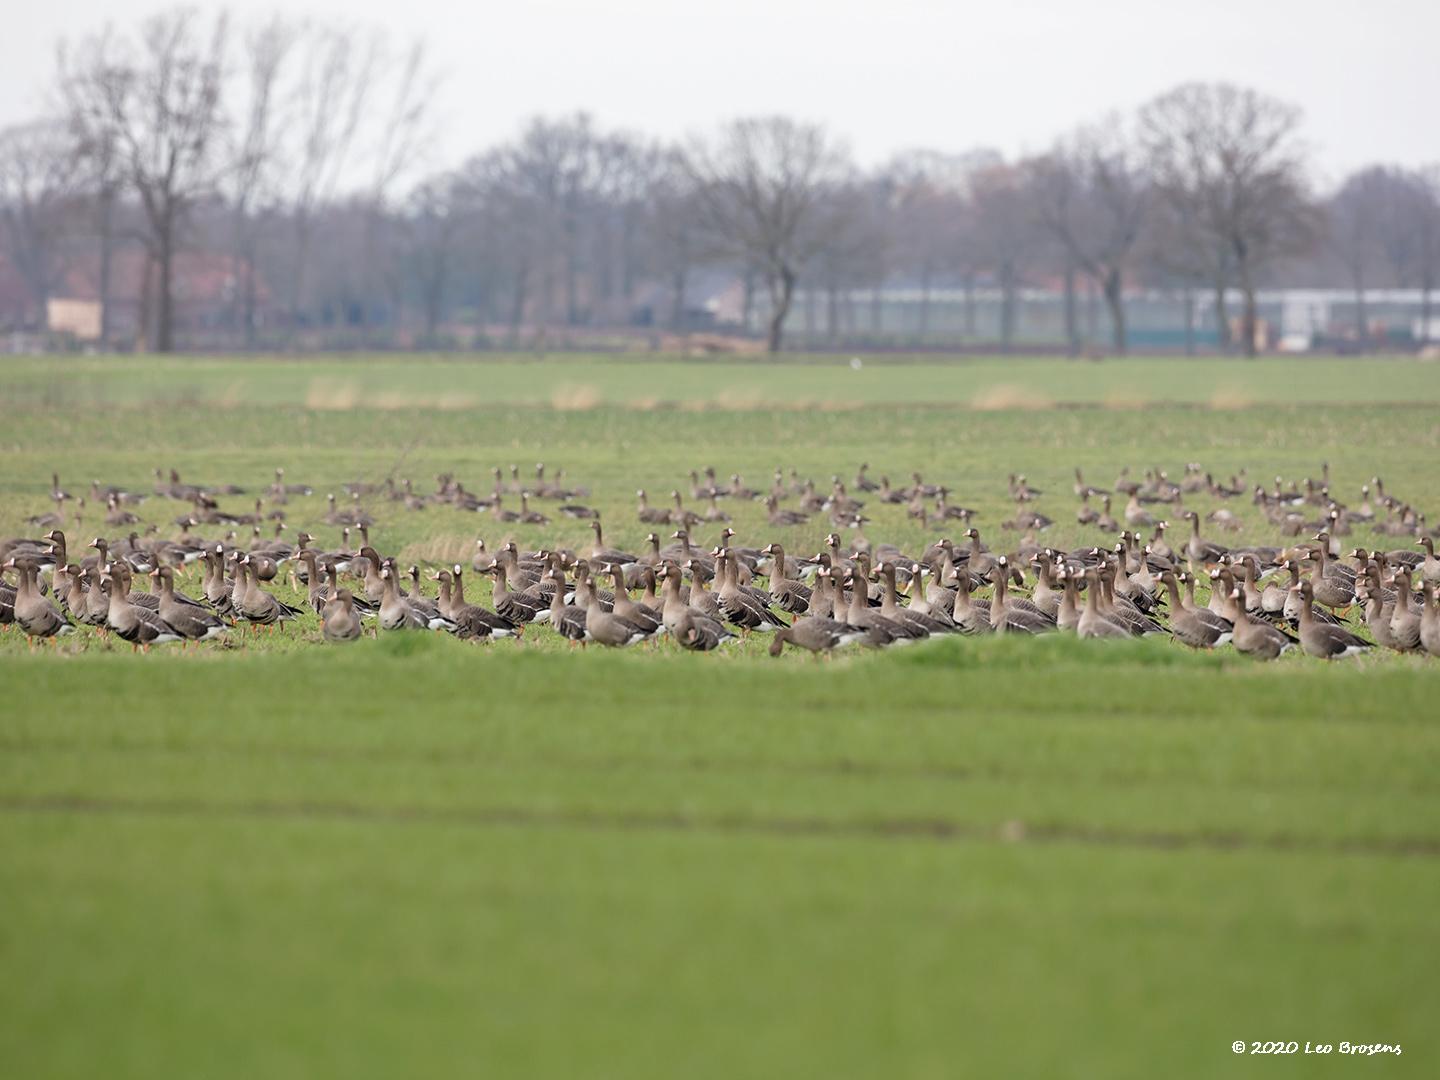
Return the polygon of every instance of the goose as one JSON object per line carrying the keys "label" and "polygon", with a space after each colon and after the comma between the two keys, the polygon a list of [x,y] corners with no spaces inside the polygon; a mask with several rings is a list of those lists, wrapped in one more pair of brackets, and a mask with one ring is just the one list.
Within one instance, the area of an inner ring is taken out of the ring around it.
{"label": "goose", "polygon": [[898,604],[896,585],[896,567],[892,562],[881,563],[875,572],[884,588],[880,612],[882,616],[907,627],[922,637],[955,632],[953,619],[944,620],[910,607],[901,608]]}
{"label": "goose", "polygon": [[648,503],[645,489],[638,489],[636,493],[639,503],[637,515],[639,521],[648,524],[665,524],[670,522],[671,518],[670,511],[666,509],[651,507]]}
{"label": "goose", "polygon": [[1102,497],[1102,511],[1094,524],[1100,530],[1107,533],[1119,532],[1119,523],[1113,516],[1111,510],[1111,498],[1108,494]]}
{"label": "goose", "polygon": [[684,648],[694,651],[709,651],[728,641],[732,641],[737,638],[719,619],[686,602],[681,595],[681,568],[672,563],[667,563],[661,568],[660,575],[662,583],[662,618],[669,636]]}
{"label": "goose", "polygon": [[226,633],[228,628],[219,617],[205,607],[176,594],[174,587],[174,571],[168,567],[157,567],[151,575],[158,585],[158,614],[163,621],[184,639],[188,641],[201,641],[210,640]]}
{"label": "goose", "polygon": [[[629,646],[645,639],[647,632],[613,611],[608,611],[600,604],[594,591],[586,586],[584,593],[584,600],[586,605],[585,642],[595,642],[604,646],[617,648]],[[577,599],[580,590],[577,586]]]}
{"label": "goose", "polygon": [[1422,646],[1430,656],[1440,657],[1440,604],[1436,604],[1435,587],[1428,579],[1422,581],[1421,587],[1422,597],[1422,611],[1420,637]]}
{"label": "goose", "polygon": [[[869,606],[865,584],[869,577],[868,568],[862,565],[855,570],[844,571],[843,581],[832,580],[832,586],[835,590],[835,619],[852,630],[863,632],[869,644],[880,646],[906,644],[929,636],[917,628],[886,617],[878,609]],[[841,584],[851,584],[849,605],[842,613],[841,608],[844,593]]]}
{"label": "goose", "polygon": [[132,645],[132,649],[148,649],[150,645],[184,640],[182,635],[165,621],[157,612],[137,606],[130,601],[128,581],[124,574],[102,574],[98,587],[110,595],[107,610],[107,627],[119,637]]}
{"label": "goose", "polygon": [[990,613],[990,601],[971,599],[971,575],[963,569],[957,573],[957,589],[952,603],[951,618],[964,634],[988,633],[993,631]]}
{"label": "goose", "polygon": [[[535,621],[542,608],[542,604],[538,597],[509,591],[507,580],[507,569],[504,562],[498,561],[488,571],[495,579],[493,591],[493,601],[496,613],[513,625],[518,626]],[[548,608],[545,615],[548,619]]]}
{"label": "goose", "polygon": [[1100,571],[1094,567],[1085,572],[1087,587],[1084,609],[1079,614],[1075,624],[1075,633],[1082,638],[1107,638],[1128,637],[1132,634],[1130,628],[1107,613],[1101,611],[1100,606],[1102,589]]}
{"label": "goose", "polygon": [[353,642],[362,636],[362,623],[355,610],[355,599],[350,591],[343,589],[338,589],[325,601],[321,614],[323,640],[333,644]]}
{"label": "goose", "polygon": [[455,624],[437,613],[433,615],[415,604],[410,597],[401,595],[396,584],[396,576],[392,567],[385,565],[379,572],[384,588],[379,609],[380,626],[387,631],[414,629],[446,630],[452,632],[457,629]]}
{"label": "goose", "polygon": [[1154,526],[1159,520],[1141,506],[1138,495],[1131,494],[1123,512],[1126,524],[1133,528],[1141,526]]}
{"label": "goose", "polygon": [[609,564],[608,569],[612,576],[615,588],[612,612],[641,631],[644,640],[649,640],[666,631],[662,617],[635,603],[629,596],[624,584],[622,568],[617,564]]}
{"label": "goose", "polygon": [[586,636],[587,605],[584,590],[589,587],[584,581],[577,584],[578,603],[567,603],[565,599],[566,593],[563,570],[553,569],[547,574],[553,585],[549,621],[552,628],[571,643],[571,647],[584,641]]}
{"label": "goose", "polygon": [[1424,549],[1424,555],[1420,570],[1422,581],[1435,585],[1440,585],[1440,558],[1436,558],[1433,539],[1427,536],[1417,540],[1416,545]]}
{"label": "goose", "polygon": [[721,578],[715,597],[726,621],[746,631],[772,632],[786,623],[768,607],[768,598],[764,601],[759,600],[750,592],[740,587],[736,572],[736,557],[731,553],[725,552],[717,563],[717,573]]}
{"label": "goose", "polygon": [[767,520],[770,525],[777,528],[798,526],[808,523],[809,519],[808,515],[799,511],[780,508],[775,497],[771,495],[766,498]]}
{"label": "goose", "polygon": [[1227,553],[1227,549],[1219,545],[1204,540],[1201,536],[1200,517],[1194,510],[1187,510],[1183,516],[1191,523],[1192,533],[1184,548],[1187,557],[1194,563],[1201,564],[1214,563]]}
{"label": "goose", "polygon": [[497,612],[466,602],[464,591],[464,577],[462,568],[458,563],[451,566],[448,583],[444,571],[439,575],[443,600],[447,594],[447,585],[453,585],[453,589],[449,590],[449,606],[441,605],[441,612],[457,625],[460,636],[507,638],[511,637],[520,638],[523,634],[523,624],[514,622]]}
{"label": "goose", "polygon": [[769,646],[769,654],[773,657],[780,656],[786,644],[809,651],[814,655],[831,654],[834,650],[864,637],[832,619],[813,617],[806,617],[776,631]]}
{"label": "goose", "polygon": [[788,578],[786,570],[786,559],[784,548],[777,543],[772,543],[762,550],[771,558],[769,580],[770,587],[769,594],[771,600],[780,608],[792,614],[804,614],[809,608],[812,593],[810,589],[798,581]]}
{"label": "goose", "polygon": [[1397,568],[1394,579],[1396,596],[1389,626],[1390,647],[1400,652],[1419,651],[1420,646],[1421,615],[1411,607],[1410,574],[1409,568]]}
{"label": "goose", "polygon": [[54,639],[74,632],[74,628],[64,617],[53,601],[40,593],[37,584],[39,569],[35,563],[28,560],[17,561],[12,555],[0,568],[17,570],[19,576],[14,596],[10,603],[13,620],[25,632],[33,647],[35,639]]}
{"label": "goose", "polygon": [[1273,661],[1296,643],[1275,627],[1266,622],[1252,618],[1245,608],[1242,593],[1237,589],[1231,594],[1236,603],[1237,616],[1232,637],[1232,643],[1238,652],[1256,659]]}
{"label": "goose", "polygon": [[606,547],[604,543],[601,519],[598,518],[590,522],[590,527],[594,534],[594,542],[582,552],[585,558],[594,562],[628,564],[636,562],[638,557],[633,554]]}
{"label": "goose", "polygon": [[1187,589],[1187,596],[1183,599],[1179,593],[1176,574],[1166,571],[1160,576],[1169,598],[1169,620],[1171,633],[1174,639],[1194,649],[1210,648],[1227,643],[1233,639],[1234,626],[1207,608],[1198,608],[1193,601],[1193,575],[1183,575]]}
{"label": "goose", "polygon": [[251,556],[245,554],[236,561],[236,576],[238,597],[232,593],[232,602],[238,614],[246,620],[257,631],[261,625],[273,628],[293,619],[299,615],[300,611],[282,602],[261,588],[252,571]]}
{"label": "goose", "polygon": [[1299,629],[1301,644],[1307,654],[1324,659],[1336,659],[1363,655],[1373,647],[1345,628],[1335,624],[1322,622],[1314,617],[1313,604],[1313,585],[1307,581],[1302,581],[1291,589],[1299,596],[1300,604]]}
{"label": "goose", "polygon": [[867,472],[870,467],[867,462],[862,462],[858,468],[852,486],[858,491],[879,491],[879,485],[868,477]]}
{"label": "goose", "polygon": [[912,583],[908,605],[908,610],[934,619],[944,627],[946,632],[957,632],[958,628],[948,610],[953,606],[953,597],[950,591],[926,580],[927,569],[918,562],[912,562],[909,567]]}
{"label": "goose", "polygon": [[520,492],[521,508],[518,521],[523,524],[546,525],[550,523],[549,517],[538,511],[530,510],[528,501],[531,494],[527,491]]}
{"label": "goose", "polygon": [[511,637],[519,637],[519,628],[512,625],[496,614],[476,605],[464,603],[462,589],[458,598],[451,587],[462,579],[457,566],[454,573],[443,568],[431,578],[439,583],[439,595],[436,605],[436,612],[455,626],[454,634],[462,639],[481,639]]}
{"label": "goose", "polygon": [[1076,522],[1083,526],[1097,524],[1100,519],[1100,513],[1089,505],[1089,494],[1081,496],[1081,504],[1076,513]]}

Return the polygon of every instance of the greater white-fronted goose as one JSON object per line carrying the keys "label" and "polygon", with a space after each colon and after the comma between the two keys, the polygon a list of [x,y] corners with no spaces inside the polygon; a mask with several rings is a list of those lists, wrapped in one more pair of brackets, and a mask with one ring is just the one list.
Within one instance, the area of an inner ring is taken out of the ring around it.
{"label": "greater white-fronted goose", "polygon": [[1325,659],[1336,659],[1362,655],[1373,647],[1345,628],[1335,624],[1322,622],[1314,617],[1314,602],[1312,582],[1302,581],[1293,588],[1300,598],[1299,634],[1303,649],[1307,654]]}
{"label": "greater white-fronted goose", "polygon": [[733,553],[725,552],[716,563],[719,582],[715,598],[726,620],[744,631],[772,632],[776,628],[787,624],[768,607],[768,596],[764,602],[757,599],[753,592],[740,586],[736,571],[736,558]]}
{"label": "greater white-fronted goose", "polygon": [[[588,602],[567,603],[565,599],[566,593],[563,570],[556,568],[547,573],[553,585],[549,621],[552,628],[563,637],[570,641],[572,646],[585,641]],[[577,583],[576,595],[580,601],[586,600],[585,591],[589,585],[584,581]]]}
{"label": "greater white-fronted goose", "polygon": [[1440,585],[1440,559],[1435,555],[1434,541],[1429,537],[1422,537],[1415,543],[1424,550],[1424,557],[1419,569],[1422,581],[1435,585]]}
{"label": "greater white-fronted goose", "polygon": [[[512,624],[518,626],[534,621],[542,608],[542,603],[538,598],[511,591],[508,587],[506,564],[498,560],[489,572],[495,579],[493,590],[493,601],[496,612],[503,618]],[[544,607],[548,618],[548,606]]]}
{"label": "greater white-fronted goose", "polygon": [[592,641],[608,647],[625,647],[646,639],[646,634],[643,629],[612,611],[606,611],[592,590],[586,588],[583,593],[586,604],[586,618],[585,641]]}
{"label": "greater white-fronted goose", "polygon": [[1237,617],[1234,626],[1232,642],[1238,652],[1256,659],[1273,661],[1294,644],[1284,633],[1268,623],[1252,618],[1246,609],[1242,594],[1237,589],[1232,596],[1236,601]]}
{"label": "greater white-fronted goose", "polygon": [[1411,606],[1410,573],[1408,568],[1401,567],[1396,569],[1394,580],[1396,597],[1389,627],[1390,648],[1404,652],[1420,650],[1421,615]]}
{"label": "greater white-fronted goose", "polygon": [[107,627],[119,637],[132,645],[132,649],[147,649],[151,645],[184,640],[182,636],[155,611],[135,605],[130,601],[128,580],[123,574],[107,573],[100,578],[99,587],[110,595],[107,613]]}
{"label": "greater white-fronted goose", "polygon": [[598,518],[590,522],[590,527],[594,534],[594,541],[582,551],[582,556],[591,562],[622,564],[636,563],[638,557],[631,553],[617,550],[606,546],[604,542],[602,522]]}
{"label": "greater white-fronted goose", "polygon": [[1422,610],[1420,635],[1422,647],[1431,656],[1440,657],[1440,603],[1436,599],[1434,586],[1428,579],[1422,581],[1421,587],[1422,595]]}
{"label": "greater white-fronted goose", "polygon": [[151,573],[158,585],[158,616],[186,641],[199,641],[210,640],[227,632],[227,627],[218,616],[205,607],[176,594],[174,587],[174,571],[168,567],[158,567]]}
{"label": "greater white-fronted goose", "polygon": [[1102,498],[1102,510],[1094,525],[1100,530],[1107,533],[1119,532],[1120,524],[1111,513],[1111,497],[1107,495]]}
{"label": "greater white-fronted goose", "polygon": [[637,517],[640,522],[650,524],[665,524],[670,522],[671,518],[670,511],[665,508],[651,507],[648,502],[646,493],[644,489],[638,489],[636,493],[638,501]]}
{"label": "greater white-fronted goose", "polygon": [[906,626],[924,636],[957,632],[952,618],[942,619],[909,606],[902,608],[898,603],[896,584],[896,568],[893,563],[887,562],[881,564],[875,571],[881,581],[883,592],[880,613],[885,617]]}
{"label": "greater white-fronted goose", "polygon": [[379,609],[379,620],[382,628],[388,631],[423,629],[455,631],[456,625],[436,612],[432,614],[413,603],[410,597],[401,595],[397,587],[394,569],[387,564],[379,571],[384,588]]}
{"label": "greater white-fronted goose", "polygon": [[1183,515],[1191,523],[1192,533],[1185,546],[1185,554],[1195,564],[1199,565],[1215,563],[1227,553],[1227,548],[1205,540],[1201,537],[1200,517],[1194,510],[1187,510]]}
{"label": "greater white-fronted goose", "polygon": [[[442,614],[456,623],[464,637],[467,632],[473,636],[505,638],[523,636],[523,626],[496,612],[474,604],[467,603],[464,592],[464,575],[460,565],[456,564],[451,567],[453,590],[450,594],[449,607],[441,606]],[[443,597],[446,583],[442,577],[441,584]],[[479,623],[484,623],[488,630],[481,629]]]}
{"label": "greater white-fronted goose", "polygon": [[797,620],[789,626],[778,629],[772,637],[768,652],[773,657],[779,657],[787,644],[806,650],[816,655],[829,654],[835,649],[864,638],[865,635],[831,619],[815,617],[806,617]]}
{"label": "greater white-fronted goose", "polygon": [[612,612],[640,630],[647,641],[666,630],[661,616],[637,604],[629,597],[623,578],[622,568],[617,564],[610,564],[608,568],[615,587]]}
{"label": "greater white-fronted goose", "polygon": [[1084,607],[1076,620],[1075,631],[1080,638],[1114,638],[1131,636],[1131,628],[1101,610],[1101,573],[1096,567],[1086,571],[1087,587]]}
{"label": "greater white-fronted goose", "polygon": [[274,596],[262,589],[251,568],[250,557],[247,553],[236,561],[237,586],[244,586],[238,597],[231,593],[236,612],[257,630],[262,625],[273,629],[298,616],[300,611],[280,601]]}
{"label": "greater white-fronted goose", "polygon": [[3,568],[18,571],[18,581],[14,596],[10,603],[13,620],[31,640],[32,646],[35,639],[51,639],[75,632],[74,628],[65,618],[52,600],[40,593],[37,584],[39,568],[35,562],[24,558],[18,559],[12,556],[3,564]]}
{"label": "greater white-fronted goose", "polygon": [[719,618],[686,602],[681,591],[681,568],[672,563],[665,563],[660,570],[662,593],[662,618],[669,636],[684,648],[694,651],[708,651],[736,637]]}
{"label": "greater white-fronted goose", "polygon": [[438,613],[455,625],[456,636],[467,639],[478,639],[519,637],[522,630],[497,614],[477,605],[464,603],[461,571],[458,565],[452,571],[442,569],[434,576],[439,585]]}
{"label": "greater white-fronted goose", "polygon": [[769,596],[778,607],[792,614],[800,615],[808,612],[811,596],[811,590],[799,582],[788,577],[786,567],[786,557],[783,546],[773,542],[764,549],[764,553],[770,557],[769,570]]}
{"label": "greater white-fronted goose", "polygon": [[1169,627],[1174,639],[1194,649],[1210,648],[1227,643],[1233,638],[1234,626],[1207,608],[1196,607],[1193,600],[1194,576],[1184,575],[1188,594],[1182,599],[1178,589],[1176,575],[1167,571],[1160,576],[1169,598]]}
{"label": "greater white-fronted goose", "polygon": [[321,614],[322,622],[322,635],[325,641],[332,643],[347,643],[355,641],[362,636],[362,625],[354,606],[354,597],[348,590],[341,588],[325,601]]}

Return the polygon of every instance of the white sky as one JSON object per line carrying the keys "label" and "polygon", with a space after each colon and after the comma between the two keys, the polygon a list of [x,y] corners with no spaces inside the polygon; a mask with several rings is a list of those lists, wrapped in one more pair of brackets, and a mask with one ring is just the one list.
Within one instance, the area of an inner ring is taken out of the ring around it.
{"label": "white sky", "polygon": [[[1327,182],[1363,162],[1440,162],[1440,126],[1431,114],[1440,101],[1440,0],[1214,0],[1184,3],[1170,0],[726,0],[293,0],[286,12],[375,23],[402,37],[421,35],[445,78],[437,105],[442,131],[437,164],[452,164],[514,132],[529,115],[587,109],[604,125],[676,137],[740,114],[779,112],[824,122],[849,139],[862,163],[876,163],[898,150],[920,146],[956,151],[984,144],[1012,154],[1040,149],[1072,125],[1131,107],[1185,79],[1226,79],[1251,85],[1302,105],[1320,177]],[[0,39],[0,125],[27,117],[52,71],[55,42],[112,23],[119,26],[165,5],[154,0],[6,0]],[[269,0],[197,1],[196,6],[258,16],[276,8]]]}

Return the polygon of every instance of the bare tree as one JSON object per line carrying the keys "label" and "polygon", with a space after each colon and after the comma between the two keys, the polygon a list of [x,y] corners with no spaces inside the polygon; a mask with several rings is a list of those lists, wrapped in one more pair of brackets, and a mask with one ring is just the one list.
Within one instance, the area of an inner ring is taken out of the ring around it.
{"label": "bare tree", "polygon": [[700,217],[717,251],[755,269],[764,280],[770,303],[767,345],[770,352],[779,352],[800,273],[833,235],[839,223],[830,219],[821,195],[845,179],[850,169],[847,153],[819,127],[779,117],[732,120],[711,140],[694,140],[686,158],[695,186]]}
{"label": "bare tree", "polygon": [[979,262],[991,272],[1001,292],[1000,332],[1002,351],[1009,352],[1013,348],[1017,328],[1019,291],[1027,268],[1038,252],[1040,237],[1035,226],[1030,194],[1026,189],[1025,178],[1018,168],[1002,164],[980,171],[973,180],[971,201],[974,223],[971,242]]}
{"label": "bare tree", "polygon": [[422,184],[412,193],[403,216],[404,272],[414,281],[419,293],[424,322],[422,345],[432,348],[439,344],[438,332],[449,288],[456,246],[454,183],[449,177],[438,177]]}
{"label": "bare tree", "polygon": [[1117,117],[1102,127],[1084,129],[1047,155],[1029,163],[1038,221],[1061,245],[1068,265],[1077,266],[1100,290],[1110,314],[1114,350],[1123,355],[1127,350],[1127,325],[1124,301],[1125,276],[1141,235],[1150,197],[1147,181]]}
{"label": "bare tree", "polygon": [[1255,355],[1258,323],[1256,292],[1262,274],[1280,258],[1305,250],[1314,238],[1315,218],[1305,179],[1305,152],[1298,139],[1299,109],[1255,91],[1226,84],[1190,83],[1181,86],[1148,103],[1140,112],[1141,137],[1157,189],[1173,204],[1184,207],[1205,239],[1223,250],[1243,296],[1242,342],[1246,355]]}
{"label": "bare tree", "polygon": [[234,137],[226,151],[230,164],[223,178],[223,188],[233,215],[232,264],[236,283],[234,321],[239,324],[246,347],[254,347],[257,327],[257,270],[259,235],[258,215],[278,199],[277,169],[285,119],[282,98],[284,69],[298,38],[298,28],[275,16],[268,21],[249,30],[243,39],[241,73],[244,99],[238,124],[230,131]]}
{"label": "bare tree", "polygon": [[214,189],[219,163],[218,145],[225,121],[223,102],[228,23],[224,14],[207,21],[192,9],[178,9],[144,20],[136,39],[88,38],[74,51],[62,50],[61,91],[69,107],[71,123],[83,146],[113,145],[124,177],[135,191],[144,210],[146,248],[157,273],[158,306],[155,345],[159,352],[173,351],[175,321],[174,263],[194,202]]}
{"label": "bare tree", "polygon": [[67,268],[63,244],[70,212],[81,191],[76,177],[77,147],[61,122],[41,120],[0,130],[0,245],[22,277],[36,305],[35,321],[42,330],[48,327],[48,302]]}

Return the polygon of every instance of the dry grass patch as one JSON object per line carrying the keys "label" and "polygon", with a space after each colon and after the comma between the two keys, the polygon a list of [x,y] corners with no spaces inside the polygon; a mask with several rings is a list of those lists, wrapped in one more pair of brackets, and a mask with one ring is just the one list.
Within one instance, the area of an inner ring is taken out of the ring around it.
{"label": "dry grass patch", "polygon": [[587,411],[597,407],[603,402],[603,396],[599,387],[589,384],[561,384],[551,393],[550,406],[559,411]]}
{"label": "dry grass patch", "polygon": [[983,411],[1038,410],[1053,409],[1056,404],[1054,399],[1032,388],[1014,384],[998,384],[977,390],[970,403],[972,408]]}

